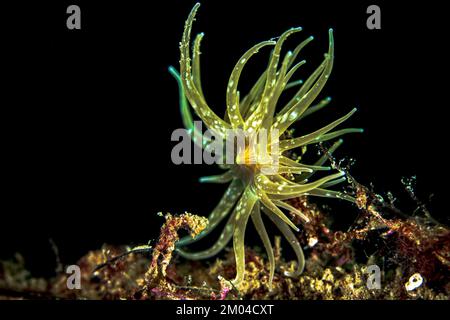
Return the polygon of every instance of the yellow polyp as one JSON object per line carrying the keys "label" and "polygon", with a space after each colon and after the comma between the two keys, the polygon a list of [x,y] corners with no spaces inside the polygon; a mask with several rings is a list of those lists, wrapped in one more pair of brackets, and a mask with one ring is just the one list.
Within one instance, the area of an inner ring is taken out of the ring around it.
{"label": "yellow polyp", "polygon": [[[306,195],[339,199],[354,202],[354,198],[338,191],[327,189],[346,180],[343,172],[335,172],[318,179],[313,178],[318,171],[333,170],[324,164],[329,158],[324,155],[311,165],[302,163],[301,159],[289,159],[287,151],[298,147],[304,153],[307,145],[337,138],[342,135],[362,131],[361,129],[349,128],[333,131],[335,127],[347,120],[357,109],[314,132],[298,137],[293,137],[290,128],[294,123],[303,121],[310,113],[317,112],[330,103],[330,97],[315,102],[329,78],[334,62],[334,42],[332,30],[330,28],[328,50],[323,61],[309,77],[303,82],[291,79],[305,61],[295,62],[302,50],[313,38],[309,37],[280,59],[281,50],[286,38],[300,31],[301,27],[290,29],[284,33],[275,41],[264,41],[248,49],[236,63],[230,76],[226,90],[226,110],[224,118],[220,118],[210,109],[205,100],[200,78],[200,44],[204,34],[199,34],[194,41],[192,53],[192,61],[190,51],[192,26],[199,4],[195,4],[186,22],[180,46],[180,77],[176,77],[176,72],[172,72],[180,83],[180,100],[184,123],[191,127],[192,117],[187,109],[189,104],[208,129],[216,131],[225,143],[230,136],[237,136],[239,130],[243,130],[250,136],[256,136],[263,132],[275,133],[277,139],[271,138],[266,146],[259,142],[239,151],[233,162],[220,167],[226,171],[220,175],[202,178],[201,182],[220,183],[231,183],[215,209],[210,213],[208,227],[193,239],[188,237],[181,239],[177,244],[177,251],[183,256],[190,259],[206,259],[220,252],[232,239],[236,263],[236,276],[232,283],[238,289],[245,279],[245,230],[250,217],[266,250],[269,263],[269,289],[275,272],[275,261],[271,241],[261,217],[262,210],[278,228],[291,245],[297,257],[297,268],[285,275],[295,277],[303,272],[305,261],[301,245],[293,231],[299,231],[298,227],[287,217],[286,212],[291,212],[299,216],[307,224],[310,219],[286,200]],[[262,48],[274,44],[267,66],[246,95],[239,95],[238,87],[244,67],[250,58]],[[229,219],[217,241],[208,249],[195,253],[182,248],[206,236],[226,218]],[[285,106],[280,106],[279,99],[292,86],[299,86],[298,90]],[[343,140],[337,140],[329,150],[329,155],[338,148]]]}

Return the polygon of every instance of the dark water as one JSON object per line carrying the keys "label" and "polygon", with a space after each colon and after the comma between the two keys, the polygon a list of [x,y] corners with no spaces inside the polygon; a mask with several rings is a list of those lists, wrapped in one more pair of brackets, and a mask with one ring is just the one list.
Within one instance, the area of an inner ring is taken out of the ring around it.
{"label": "dark water", "polygon": [[[102,1],[78,1],[82,11],[82,30],[67,30],[65,9],[71,3],[58,1],[42,4],[23,3],[5,11],[7,28],[2,28],[4,53],[2,72],[2,164],[2,204],[0,228],[0,256],[5,259],[17,251],[23,253],[35,273],[51,272],[55,260],[47,239],[53,238],[65,263],[73,262],[88,250],[100,247],[102,243],[140,244],[156,237],[163,219],[155,215],[159,211],[176,213],[189,212],[206,215],[216,204],[224,190],[225,186],[200,184],[197,177],[217,173],[219,169],[209,166],[176,166],[171,163],[171,131],[182,126],[178,110],[177,85],[167,71],[169,65],[177,65],[179,57],[178,47],[185,19],[195,1],[170,1],[137,3]],[[344,137],[345,143],[337,155],[357,159],[351,173],[364,184],[373,183],[377,192],[392,191],[405,211],[411,211],[415,205],[409,201],[400,181],[402,177],[417,175],[417,193],[425,203],[434,193],[429,209],[441,221],[449,221],[444,196],[446,175],[447,81],[445,12],[436,5],[420,6],[405,2],[396,3],[378,1],[382,12],[382,30],[367,30],[366,23],[368,1],[277,1],[271,2],[245,1],[203,1],[193,31],[206,33],[202,46],[202,78],[206,99],[220,116],[225,110],[225,90],[230,72],[242,53],[256,43],[277,36],[290,27],[302,26],[304,31],[286,42],[292,48],[312,33],[316,38],[301,55],[309,63],[298,74],[304,78],[319,64],[327,47],[327,29],[332,26],[335,31],[336,52],[334,71],[322,95],[334,97],[331,106],[298,126],[298,135],[316,129],[341,116],[357,105],[359,109],[347,125],[366,128],[364,134]],[[262,52],[246,68],[241,81],[243,93],[266,66],[268,52]],[[345,228],[356,218],[357,210],[350,205],[327,200],[328,205],[343,213],[335,218],[338,228]]]}

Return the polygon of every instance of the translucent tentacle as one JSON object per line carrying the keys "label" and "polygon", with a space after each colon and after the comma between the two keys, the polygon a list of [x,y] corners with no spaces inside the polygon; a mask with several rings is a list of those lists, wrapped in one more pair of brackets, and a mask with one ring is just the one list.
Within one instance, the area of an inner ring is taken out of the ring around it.
{"label": "translucent tentacle", "polygon": [[298,216],[306,223],[310,222],[310,219],[304,214],[301,211],[287,203],[284,202],[280,200],[276,200],[272,201],[278,206],[290,211],[291,212],[292,212]]}
{"label": "translucent tentacle", "polygon": [[312,86],[319,76],[320,76],[324,69],[328,61],[326,58],[324,60],[308,78],[299,89],[297,92],[285,106],[280,110],[278,114],[279,118],[289,110],[295,105],[296,105]]}
{"label": "translucent tentacle", "polygon": [[281,185],[297,185],[295,182],[288,179],[284,177],[280,174],[275,174],[277,175],[268,175],[267,178],[269,178],[272,182],[277,183]]}
{"label": "translucent tentacle", "polygon": [[[342,139],[338,139],[328,150],[327,153],[330,155],[332,155],[338,147],[342,145],[343,141]],[[321,166],[329,159],[326,153],[322,155],[314,164],[315,165]]]}
{"label": "translucent tentacle", "polygon": [[291,56],[292,56],[292,52],[289,51],[286,55],[283,61],[282,66],[278,73],[278,78],[272,93],[271,93],[269,101],[267,108],[267,113],[263,120],[262,125],[263,128],[268,128],[272,123],[275,110],[277,102],[280,96],[284,89],[284,88],[288,81],[288,79],[286,80],[286,76],[287,66]]}
{"label": "translucent tentacle", "polygon": [[265,176],[261,175],[256,178],[256,187],[264,193],[273,194],[279,194],[283,195],[304,193],[319,187],[328,181],[336,179],[341,177],[346,173],[342,172],[339,172],[322,178],[310,183],[305,184],[283,185],[275,183],[271,181]]}
{"label": "translucent tentacle", "polygon": [[364,131],[364,129],[360,128],[346,128],[344,129],[338,130],[321,136],[320,139],[321,142],[331,140],[341,136],[345,134],[352,133],[363,133]]}
{"label": "translucent tentacle", "polygon": [[297,277],[301,275],[304,269],[305,265],[305,260],[302,248],[300,243],[295,235],[292,231],[280,218],[276,216],[271,214],[264,210],[265,208],[262,209],[266,214],[274,223],[284,236],[291,246],[296,254],[298,263],[296,272],[285,272],[285,275],[289,277]]}
{"label": "translucent tentacle", "polygon": [[303,84],[303,80],[299,79],[300,80],[297,80],[287,83],[286,87],[285,85],[285,90],[287,90],[297,86]]}
{"label": "translucent tentacle", "polygon": [[209,222],[207,227],[198,235],[194,238],[187,236],[181,239],[177,244],[178,247],[185,246],[195,242],[201,239],[210,233],[229,213],[237,201],[241,194],[243,190],[242,183],[236,178],[229,186],[222,198],[217,205],[210,214],[208,218]]}
{"label": "translucent tentacle", "polygon": [[320,110],[326,106],[331,102],[331,97],[326,97],[326,98],[321,100],[319,103],[308,108],[298,119],[299,120],[303,119],[309,115],[314,113]]}
{"label": "translucent tentacle", "polygon": [[[262,93],[267,74],[267,71],[265,70],[253,87],[248,95],[243,99],[242,104],[241,112],[243,116],[248,114],[244,111],[247,111],[258,96]],[[304,82],[301,80],[297,80],[292,82],[288,82],[289,80],[298,68],[307,61],[302,61],[296,64],[287,74],[285,80],[287,83],[284,88],[285,90],[301,84]],[[287,65],[288,70],[292,65],[299,53],[314,37],[311,36],[298,45],[290,56],[289,61]]]}
{"label": "translucent tentacle", "polygon": [[323,141],[322,136],[349,118],[358,110],[354,108],[346,115],[340,118],[318,130],[309,134],[299,137],[291,139],[285,140],[280,141],[279,146],[280,151],[284,151],[295,148],[312,143],[317,143]]}
{"label": "translucent tentacle", "polygon": [[257,101],[263,91],[265,83],[267,73],[265,70],[260,77],[254,85],[248,94],[243,98],[241,103],[240,105],[241,113],[244,119],[247,119],[248,116],[252,105],[254,105],[255,101]]}
{"label": "translucent tentacle", "polygon": [[237,88],[239,80],[240,75],[247,61],[263,47],[269,45],[274,45],[277,43],[274,41],[264,41],[254,46],[250,49],[241,57],[236,65],[233,70],[229,79],[226,98],[228,116],[233,127],[234,128],[244,127],[244,121],[240,112],[238,95],[237,92]]}
{"label": "translucent tentacle", "polygon": [[309,37],[298,45],[293,51],[293,53],[291,57],[290,61],[288,65],[288,68],[292,66],[293,63],[296,59],[301,50],[310,42],[315,38],[312,36],[311,36]]}
{"label": "translucent tentacle", "polygon": [[301,84],[303,82],[302,80],[298,80],[293,82],[289,82],[294,73],[298,70],[298,68],[306,63],[306,60],[303,60],[298,63],[290,70],[289,71],[284,78],[285,86],[284,84],[284,89],[288,89],[288,85],[293,86]]}
{"label": "translucent tentacle", "polygon": [[316,98],[319,94],[323,88],[328,79],[331,72],[333,66],[334,52],[334,46],[333,33],[331,28],[329,31],[329,48],[328,53],[325,58],[326,62],[323,72],[309,91],[301,97],[299,101],[295,104],[283,114],[280,115],[280,116],[274,124],[274,128],[279,129],[279,133],[280,135],[293,123],[300,117]]}
{"label": "translucent tentacle", "polygon": [[305,167],[294,167],[284,166],[280,166],[278,170],[279,175],[280,174],[285,173],[299,174],[304,173],[313,173],[314,171],[313,169]]}
{"label": "translucent tentacle", "polygon": [[301,28],[292,28],[281,35],[274,48],[269,65],[267,69],[267,79],[261,101],[257,108],[245,122],[245,127],[255,131],[259,129],[266,114],[268,106],[270,100],[270,96],[275,86],[276,82],[277,69],[282,45],[288,36],[294,33],[298,32],[302,30]]}
{"label": "translucent tentacle", "polygon": [[225,129],[231,129],[230,125],[216,115],[209,107],[198,90],[193,79],[190,55],[189,49],[192,26],[196,13],[200,5],[198,2],[193,8],[186,22],[180,46],[180,73],[184,89],[185,89],[186,96],[195,112],[202,120],[209,129],[213,131],[222,138],[226,137]]}
{"label": "translucent tentacle", "polygon": [[304,194],[305,195],[322,197],[339,199],[346,200],[353,203],[355,202],[355,198],[342,192],[332,190],[328,190],[320,188],[316,188],[315,190],[312,190]]}
{"label": "translucent tentacle", "polygon": [[234,177],[234,173],[232,170],[228,170],[228,171],[224,173],[219,175],[209,176],[202,177],[199,179],[201,183],[221,183],[219,184],[230,182]]}
{"label": "translucent tentacle", "polygon": [[193,63],[192,61],[193,77],[194,83],[199,92],[200,96],[204,99],[204,96],[201,84],[200,60],[200,45],[202,40],[204,36],[204,33],[199,33],[196,37],[195,42],[194,40],[193,55]]}
{"label": "translucent tentacle", "polygon": [[236,264],[236,277],[232,282],[235,286],[239,288],[244,279],[245,269],[245,246],[244,242],[246,226],[250,215],[252,211],[254,206],[258,199],[249,185],[244,192],[244,193],[237,205],[235,209],[234,231],[233,238],[233,244],[235,256]]}
{"label": "translucent tentacle", "polygon": [[190,132],[192,139],[197,146],[203,147],[211,141],[205,137],[202,140],[202,134],[194,124],[193,118],[190,109],[184,90],[180,76],[176,69],[174,67],[170,66],[168,70],[170,74],[174,77],[177,82],[179,90],[179,96],[180,112],[182,117],[182,121],[185,128]]}
{"label": "translucent tentacle", "polygon": [[291,159],[284,156],[280,156],[279,159],[279,161],[281,164],[293,167],[305,168],[309,168],[315,171],[324,171],[331,170],[331,167],[327,166],[315,165],[309,165],[301,163],[299,163]]}
{"label": "translucent tentacle", "polygon": [[351,202],[355,203],[355,198],[342,192],[331,190],[319,188],[316,188],[316,189],[308,191],[309,192],[295,194],[285,195],[272,195],[272,197],[274,201],[278,200],[280,201],[292,199],[297,198],[301,196],[315,196],[328,198],[332,198],[345,200]]}
{"label": "translucent tentacle", "polygon": [[269,287],[271,291],[272,285],[275,269],[275,261],[273,249],[267,232],[261,217],[259,201],[255,205],[251,214],[251,217],[257,231],[262,241],[264,246],[267,253],[268,258],[270,267],[269,280]]}
{"label": "translucent tentacle", "polygon": [[346,181],[348,179],[345,177],[341,177],[341,178],[333,180],[330,181],[325,183],[322,186],[321,184],[321,188],[326,188],[331,187],[335,185],[339,184]]}
{"label": "translucent tentacle", "polygon": [[264,192],[259,192],[258,195],[262,204],[269,210],[279,217],[282,220],[292,228],[297,231],[299,231],[298,227],[291,221],[289,219],[270,199]]}
{"label": "translucent tentacle", "polygon": [[177,249],[177,252],[183,257],[187,259],[194,260],[198,260],[207,259],[216,255],[225,248],[230,241],[233,235],[234,227],[233,223],[235,218],[235,214],[232,214],[229,219],[221,234],[215,243],[208,249],[197,252],[189,252],[182,249]]}

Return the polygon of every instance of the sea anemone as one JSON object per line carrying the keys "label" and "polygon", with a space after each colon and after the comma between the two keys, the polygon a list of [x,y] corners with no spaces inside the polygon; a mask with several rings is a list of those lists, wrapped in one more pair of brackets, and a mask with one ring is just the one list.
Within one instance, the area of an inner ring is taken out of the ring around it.
{"label": "sea anemone", "polygon": [[[206,103],[201,86],[200,73],[200,43],[203,37],[203,33],[198,34],[194,42],[191,57],[190,48],[192,24],[200,4],[196,3],[186,21],[180,47],[180,74],[171,66],[168,71],[178,80],[180,95],[180,106],[184,125],[189,131],[195,143],[206,149],[211,141],[202,137],[194,123],[190,109],[190,105],[206,127],[225,141],[233,131],[242,130],[249,136],[253,136],[262,130],[267,130],[272,138],[266,148],[271,160],[259,161],[249,163],[245,161],[250,152],[247,148],[238,152],[234,164],[225,163],[219,166],[227,172],[216,176],[200,178],[202,182],[217,183],[230,183],[221,200],[210,214],[208,227],[195,238],[185,237],[177,244],[177,250],[180,255],[189,259],[206,259],[219,253],[232,239],[236,263],[236,276],[232,283],[239,288],[245,277],[245,252],[244,241],[247,222],[251,218],[266,250],[270,266],[269,287],[271,287],[275,269],[275,261],[272,246],[261,216],[261,210],[276,225],[292,247],[297,257],[298,262],[295,272],[286,272],[286,276],[298,277],[304,270],[305,261],[301,245],[291,228],[298,232],[297,226],[285,215],[286,211],[299,216],[304,223],[309,223],[309,218],[299,210],[289,204],[288,200],[305,195],[343,199],[353,202],[354,198],[344,193],[327,189],[334,185],[346,181],[345,173],[341,171],[328,175],[310,182],[310,178],[318,171],[333,170],[323,164],[328,160],[325,154],[312,165],[300,163],[300,158],[291,156],[292,149],[337,138],[343,134],[363,131],[356,128],[348,128],[330,132],[356,112],[356,107],[344,116],[313,132],[293,139],[287,131],[291,125],[324,107],[331,101],[328,97],[313,105],[329,77],[333,66],[334,52],[333,30],[329,29],[329,47],[323,61],[304,83],[300,81],[290,81],[293,75],[306,61],[294,63],[299,53],[314,37],[309,37],[285,55],[279,67],[281,48],[287,37],[300,31],[302,28],[291,28],[275,40],[264,41],[252,47],[239,59],[230,76],[226,96],[227,113],[223,119],[217,116]],[[245,65],[252,56],[265,46],[273,46],[268,66],[245,97],[241,98],[237,89],[240,76]],[[198,252],[185,251],[183,247],[201,239],[214,229],[229,215],[228,221],[218,240],[208,249]],[[278,108],[279,98],[284,91],[294,87],[299,87],[296,93],[284,107]],[[327,153],[331,153],[343,142],[340,138],[330,148]],[[274,140],[273,132],[277,133]]]}

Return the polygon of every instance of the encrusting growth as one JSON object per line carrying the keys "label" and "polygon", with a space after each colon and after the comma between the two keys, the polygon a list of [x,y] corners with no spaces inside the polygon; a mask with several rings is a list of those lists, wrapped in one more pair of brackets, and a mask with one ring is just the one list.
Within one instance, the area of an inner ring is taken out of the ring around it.
{"label": "encrusting growth", "polygon": [[152,251],[152,259],[150,267],[145,276],[148,287],[152,287],[156,281],[165,281],[166,274],[166,270],[172,258],[172,254],[175,249],[175,244],[179,239],[178,232],[181,228],[189,231],[191,237],[197,236],[201,231],[205,229],[208,224],[208,222],[206,218],[193,215],[189,213],[185,213],[178,216],[172,216],[170,213],[165,216],[166,221],[161,228],[161,234],[157,244],[155,246]]}
{"label": "encrusting growth", "polygon": [[[333,66],[334,52],[333,30],[329,29],[329,47],[323,61],[305,82],[290,79],[306,61],[295,62],[300,52],[313,38],[309,37],[280,59],[282,45],[289,36],[299,32],[302,28],[291,28],[274,41],[264,41],[252,47],[239,59],[230,76],[226,93],[227,112],[223,119],[216,115],[207,104],[201,87],[200,72],[200,44],[205,34],[201,33],[195,38],[191,56],[190,50],[192,25],[200,4],[195,4],[186,22],[180,46],[180,74],[172,66],[168,69],[178,82],[180,91],[180,107],[184,125],[190,132],[195,143],[205,148],[209,142],[203,138],[194,125],[190,106],[207,127],[225,142],[232,131],[242,130],[249,136],[257,135],[261,130],[266,130],[272,138],[276,132],[275,139],[271,138],[267,146],[267,152],[274,161],[263,161],[250,164],[240,161],[220,166],[227,171],[220,175],[202,178],[201,181],[212,183],[229,183],[228,189],[208,218],[209,223],[206,229],[195,238],[186,237],[177,242],[177,252],[188,259],[204,259],[216,255],[233,239],[236,264],[236,276],[232,283],[237,287],[243,282],[245,271],[245,255],[244,240],[246,227],[249,219],[253,222],[266,250],[270,264],[270,287],[274,275],[275,263],[272,245],[262,219],[261,211],[276,225],[292,247],[296,254],[298,263],[296,271],[285,275],[295,277],[303,272],[305,261],[300,243],[291,229],[298,231],[297,226],[288,218],[283,210],[293,213],[299,216],[304,224],[310,220],[300,211],[289,204],[287,200],[306,195],[342,199],[353,202],[354,198],[348,195],[328,188],[346,180],[345,173],[341,171],[313,180],[309,179],[318,171],[331,170],[332,168],[324,165],[328,158],[323,156],[312,165],[303,164],[297,159],[292,159],[288,154],[292,149],[333,139],[348,133],[362,132],[362,129],[350,128],[331,131],[354,114],[355,108],[344,116],[313,132],[296,138],[289,138],[286,131],[298,121],[328,105],[330,99],[326,98],[317,103],[313,104],[329,78]],[[249,59],[261,49],[269,46],[273,47],[267,68],[261,75],[247,95],[241,98],[238,88],[240,75]],[[228,222],[219,238],[209,249],[198,252],[187,251],[183,247],[197,241],[207,235],[228,216]],[[285,106],[278,106],[279,97],[287,90],[298,86],[297,91]],[[242,150],[235,159],[247,159],[249,150]],[[330,149],[330,154],[341,144],[343,140],[337,140]]]}

